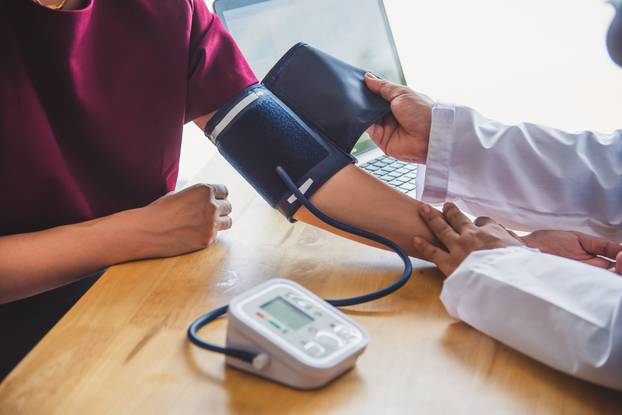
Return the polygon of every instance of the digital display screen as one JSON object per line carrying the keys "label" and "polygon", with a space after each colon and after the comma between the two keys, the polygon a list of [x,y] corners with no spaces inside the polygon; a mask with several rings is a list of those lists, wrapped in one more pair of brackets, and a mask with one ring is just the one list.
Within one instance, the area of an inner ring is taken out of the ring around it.
{"label": "digital display screen", "polygon": [[[385,79],[400,83],[405,82],[396,52],[385,19],[381,3],[377,0],[273,0],[260,2],[241,7],[223,11],[226,25],[258,78],[262,79],[282,55],[297,42],[303,41],[355,66],[369,70]],[[356,156],[374,147],[373,141],[365,133],[351,152]]]}
{"label": "digital display screen", "polygon": [[260,308],[270,314],[274,318],[278,320],[283,324],[287,326],[292,330],[296,330],[313,321],[314,319],[281,297],[276,297],[276,298],[260,306]]}

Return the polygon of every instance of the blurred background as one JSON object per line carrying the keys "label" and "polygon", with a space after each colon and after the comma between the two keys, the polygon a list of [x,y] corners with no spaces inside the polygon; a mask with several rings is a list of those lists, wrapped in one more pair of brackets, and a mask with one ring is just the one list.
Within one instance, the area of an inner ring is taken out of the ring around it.
{"label": "blurred background", "polygon": [[[609,60],[605,45],[605,35],[614,8],[599,0],[385,0],[386,9],[408,85],[440,101],[470,106],[487,116],[508,123],[527,121],[573,131],[588,129],[607,133],[622,126],[622,71]],[[201,169],[217,152],[194,124],[188,124],[184,130],[178,188],[189,184]],[[305,24],[338,26],[335,44],[357,34],[344,22],[332,21],[330,13],[331,7],[346,7],[352,10],[353,20],[366,18],[356,14],[356,2],[370,0],[317,0],[316,4],[326,10],[324,20]],[[274,62],[266,62],[255,69],[260,79]],[[386,50],[368,56],[370,61],[386,59]],[[294,36],[299,27],[293,25],[286,29]],[[281,47],[285,50],[290,44],[288,39]],[[275,0],[280,1],[316,1],[312,0]],[[393,79],[391,73],[382,75]]]}

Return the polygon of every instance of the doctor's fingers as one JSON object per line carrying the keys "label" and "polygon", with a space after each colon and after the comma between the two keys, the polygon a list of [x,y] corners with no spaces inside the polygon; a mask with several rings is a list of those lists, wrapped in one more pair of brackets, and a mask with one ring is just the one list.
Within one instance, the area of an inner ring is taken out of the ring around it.
{"label": "doctor's fingers", "polygon": [[513,231],[508,229],[503,225],[497,222],[491,218],[482,216],[475,219],[474,225],[478,227],[489,226],[496,226],[506,232],[519,241],[523,242],[521,238]]}
{"label": "doctor's fingers", "polygon": [[596,256],[593,257],[586,260],[582,260],[583,263],[594,266],[600,268],[611,270],[612,272],[616,272],[615,271],[616,262],[602,257]]}
{"label": "doctor's fingers", "polygon": [[460,234],[464,232],[465,230],[474,228],[475,227],[469,218],[460,211],[455,204],[451,203],[445,203],[443,207],[443,214],[447,221],[453,228],[456,232]]}
{"label": "doctor's fingers", "polygon": [[420,216],[424,222],[432,232],[445,246],[449,248],[455,244],[458,241],[459,237],[458,233],[452,228],[445,218],[440,212],[428,205],[424,204],[420,210]]}
{"label": "doctor's fingers", "polygon": [[414,237],[414,244],[416,249],[421,255],[425,259],[436,264],[441,271],[446,275],[450,275],[453,270],[450,265],[451,261],[451,257],[449,253],[431,244],[425,240],[419,237]]}
{"label": "doctor's fingers", "polygon": [[374,142],[383,152],[387,152],[389,143],[395,131],[397,130],[398,126],[397,122],[394,117],[390,113],[380,120],[368,128],[367,132],[370,136]]}
{"label": "doctor's fingers", "polygon": [[492,219],[493,218],[483,216],[475,219],[475,221],[473,222],[475,226],[480,227],[487,225],[493,224],[497,224],[497,222]]}
{"label": "doctor's fingers", "polygon": [[615,260],[622,251],[622,246],[616,242],[601,238],[596,237],[582,233],[576,233],[576,234],[582,247],[587,253],[608,258]]}

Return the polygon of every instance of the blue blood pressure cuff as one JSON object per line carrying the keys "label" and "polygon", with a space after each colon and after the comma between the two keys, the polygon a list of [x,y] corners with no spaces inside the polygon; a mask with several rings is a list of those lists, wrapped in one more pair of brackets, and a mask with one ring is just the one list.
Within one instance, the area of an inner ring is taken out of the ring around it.
{"label": "blue blood pressure cuff", "polygon": [[369,126],[390,112],[390,105],[382,98],[369,90],[364,83],[365,70],[357,68],[319,50],[300,42],[287,52],[269,72],[262,83],[303,119],[344,151],[350,153],[358,140]]}
{"label": "blue blood pressure cuff", "polygon": [[268,74],[263,82],[249,87],[218,111],[207,124],[204,132],[225,158],[255,189],[270,205],[276,208],[291,221],[300,204],[276,172],[278,165],[284,169],[305,196],[309,197],[337,172],[356,160],[349,154],[355,143],[367,128],[390,111],[389,105],[381,98],[367,90],[363,79],[365,72],[305,44],[297,44],[284,55]]}
{"label": "blue blood pressure cuff", "polygon": [[276,208],[290,220],[301,205],[288,189],[276,172],[276,167],[281,166],[290,176],[303,193],[309,197],[331,177],[344,167],[353,162],[351,156],[339,149],[331,142],[312,129],[280,100],[261,84],[257,84],[248,88],[231,103],[212,118],[206,128],[208,136],[216,145],[219,151],[225,158],[255,189],[270,205]]}

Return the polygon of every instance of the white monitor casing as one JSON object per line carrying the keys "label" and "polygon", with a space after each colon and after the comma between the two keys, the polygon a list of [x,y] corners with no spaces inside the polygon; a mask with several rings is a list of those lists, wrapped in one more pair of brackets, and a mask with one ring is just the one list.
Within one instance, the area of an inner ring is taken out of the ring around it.
{"label": "white monitor casing", "polygon": [[[226,363],[234,367],[298,389],[315,389],[325,385],[354,366],[358,357],[365,349],[368,343],[368,335],[364,329],[337,309],[305,288],[294,282],[282,279],[272,279],[232,299],[228,312],[227,347],[241,349],[268,355],[269,363],[262,369],[257,369],[251,364],[236,358],[227,356]],[[259,306],[277,297],[284,297],[291,304],[314,317],[313,321],[298,329],[291,329],[261,310]]]}

